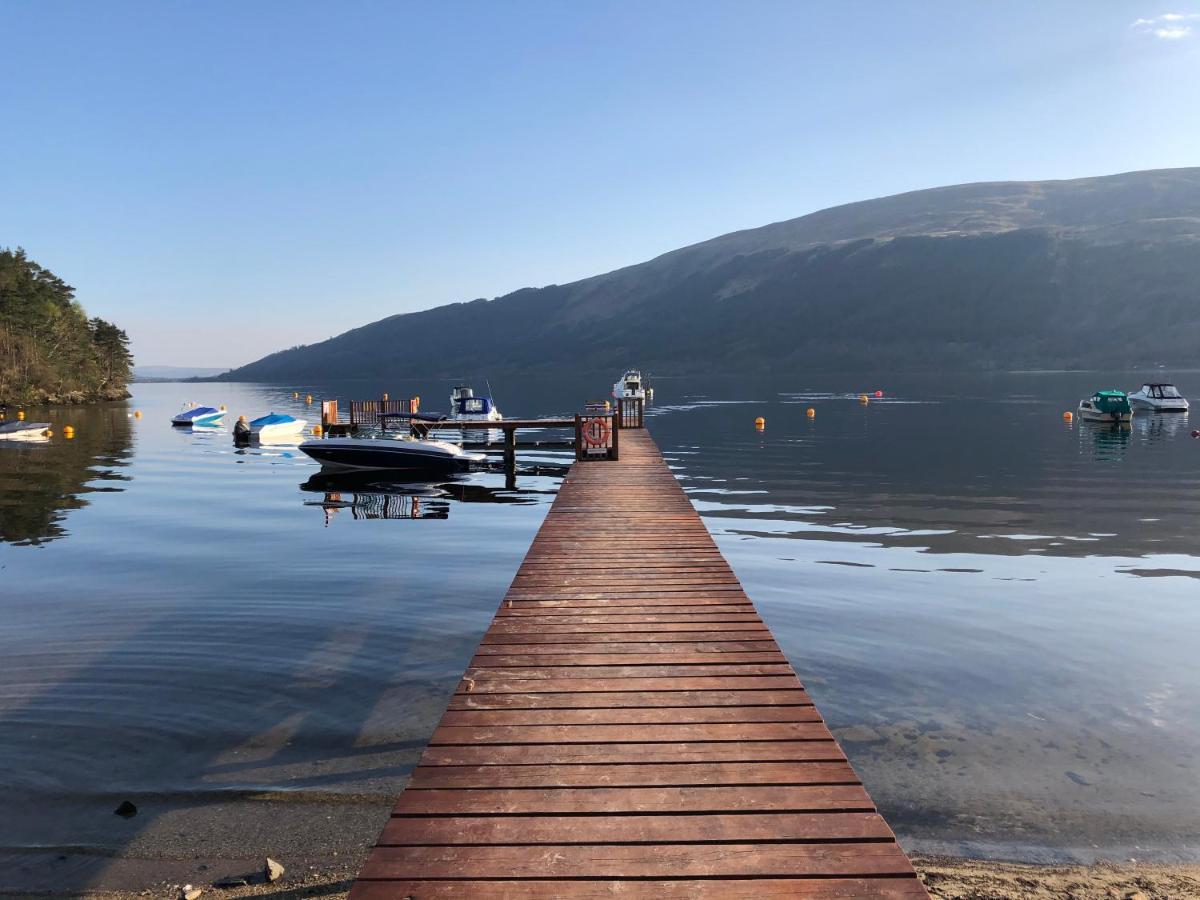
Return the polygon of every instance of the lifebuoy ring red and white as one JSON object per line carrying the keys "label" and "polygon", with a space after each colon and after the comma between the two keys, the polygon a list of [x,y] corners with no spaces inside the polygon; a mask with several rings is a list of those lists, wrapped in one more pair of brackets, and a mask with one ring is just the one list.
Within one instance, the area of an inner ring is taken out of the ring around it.
{"label": "lifebuoy ring red and white", "polygon": [[582,430],[585,443],[589,446],[594,447],[607,446],[610,429],[607,420],[601,417],[586,419]]}

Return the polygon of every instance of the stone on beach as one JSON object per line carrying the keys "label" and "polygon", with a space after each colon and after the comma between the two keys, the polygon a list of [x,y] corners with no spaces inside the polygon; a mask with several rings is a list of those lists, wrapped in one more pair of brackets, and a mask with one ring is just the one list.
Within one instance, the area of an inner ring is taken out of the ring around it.
{"label": "stone on beach", "polygon": [[265,874],[268,881],[273,882],[279,879],[285,873],[285,867],[278,862],[268,857],[265,861]]}

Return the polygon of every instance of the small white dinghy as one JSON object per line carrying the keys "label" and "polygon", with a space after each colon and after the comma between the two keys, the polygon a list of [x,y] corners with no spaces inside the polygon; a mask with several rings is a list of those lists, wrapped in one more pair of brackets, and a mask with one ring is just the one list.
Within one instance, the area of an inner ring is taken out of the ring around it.
{"label": "small white dinghy", "polygon": [[196,406],[184,405],[188,407],[172,418],[172,426],[216,425],[225,415],[225,410],[207,406]]}
{"label": "small white dinghy", "polygon": [[13,422],[0,422],[0,440],[23,441],[38,441],[44,439],[51,428],[51,423],[37,422],[11,421]]}
{"label": "small white dinghy", "polygon": [[278,414],[273,412],[250,421],[247,425],[250,437],[264,441],[275,440],[283,438],[293,438],[302,434],[307,424],[307,420],[296,418],[287,414]]}

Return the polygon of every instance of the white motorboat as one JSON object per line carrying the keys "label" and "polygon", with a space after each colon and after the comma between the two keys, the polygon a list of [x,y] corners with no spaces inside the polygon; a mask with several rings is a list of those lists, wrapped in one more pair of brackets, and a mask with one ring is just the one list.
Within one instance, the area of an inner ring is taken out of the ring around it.
{"label": "white motorboat", "polygon": [[13,422],[0,422],[0,440],[23,441],[31,441],[35,442],[45,439],[48,431],[52,428],[51,423],[39,422],[11,421]]}
{"label": "white motorboat", "polygon": [[628,370],[623,375],[614,385],[612,395],[616,400],[632,398],[639,399],[648,402],[653,400],[653,389],[645,385],[642,373],[637,370]]}
{"label": "white motorboat", "polygon": [[1132,408],[1126,393],[1116,390],[1099,390],[1089,398],[1080,401],[1077,414],[1081,420],[1087,421],[1111,423],[1129,423],[1132,418]]}
{"label": "white motorboat", "polygon": [[188,404],[184,410],[172,418],[172,425],[179,426],[215,425],[224,417],[225,411],[223,407],[219,409],[207,406],[192,406]]}
{"label": "white motorboat", "polygon": [[456,421],[482,421],[495,422],[502,421],[503,417],[490,396],[476,396],[470,386],[460,385],[453,388],[450,397],[450,413],[449,418]]}
{"label": "white motorboat", "polygon": [[1139,410],[1155,412],[1187,412],[1189,408],[1189,403],[1180,393],[1174,384],[1168,383],[1144,383],[1138,391],[1129,393],[1128,399],[1134,410]]}
{"label": "white motorboat", "polygon": [[[263,442],[297,437],[302,434],[307,424],[307,420],[296,418],[287,414],[278,414],[273,412],[245,423],[248,438],[256,438]],[[235,428],[235,436],[243,424],[241,419]]]}
{"label": "white motorboat", "polygon": [[388,438],[330,438],[305,441],[298,446],[300,450],[326,467],[337,469],[369,469],[439,473],[464,471],[473,463],[483,462],[486,457],[482,454],[468,452],[458,445],[449,442],[400,436]]}

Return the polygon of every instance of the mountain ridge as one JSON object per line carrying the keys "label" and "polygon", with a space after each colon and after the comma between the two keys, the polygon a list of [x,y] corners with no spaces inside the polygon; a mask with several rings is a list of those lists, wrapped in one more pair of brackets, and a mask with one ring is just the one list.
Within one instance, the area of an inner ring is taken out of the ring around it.
{"label": "mountain ridge", "polygon": [[[767,225],[735,231],[568,284],[524,288],[490,300],[474,300],[385,317],[322,342],[284,350],[217,377],[226,380],[293,380],[307,377],[402,376],[541,369],[571,364],[612,369],[632,360],[660,371],[695,371],[719,364],[745,372],[782,365],[803,369],[840,365],[910,369],[962,366],[970,368],[1082,367],[1099,362],[1184,362],[1200,342],[1195,300],[1200,293],[1200,167],[1037,182],[980,182],[914,191],[837,206]],[[1144,303],[1154,322],[1173,318],[1172,330],[1149,341],[1129,305]]]}

